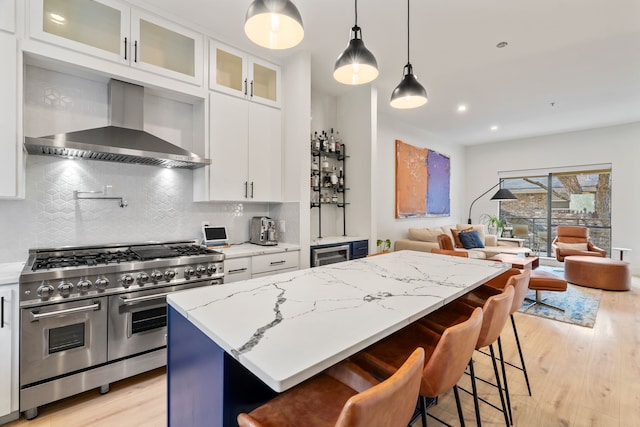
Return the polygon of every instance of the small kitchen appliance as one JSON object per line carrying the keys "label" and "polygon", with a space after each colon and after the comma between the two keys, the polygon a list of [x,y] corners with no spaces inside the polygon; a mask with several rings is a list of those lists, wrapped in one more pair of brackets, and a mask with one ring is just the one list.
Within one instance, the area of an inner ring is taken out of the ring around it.
{"label": "small kitchen appliance", "polygon": [[276,227],[276,221],[268,217],[252,217],[250,228],[250,242],[259,245],[276,245],[278,244],[276,236],[277,232]]}

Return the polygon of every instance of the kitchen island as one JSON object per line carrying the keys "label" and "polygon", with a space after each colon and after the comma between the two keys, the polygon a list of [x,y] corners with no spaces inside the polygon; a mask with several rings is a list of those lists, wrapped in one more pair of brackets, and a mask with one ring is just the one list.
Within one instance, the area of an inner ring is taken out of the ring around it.
{"label": "kitchen island", "polygon": [[277,393],[288,389],[409,324],[507,270],[509,264],[411,251],[401,251],[383,255],[223,285],[206,287],[172,294],[167,297],[169,306],[168,367],[168,424],[172,426],[237,425],[235,419],[238,412],[250,410]]}

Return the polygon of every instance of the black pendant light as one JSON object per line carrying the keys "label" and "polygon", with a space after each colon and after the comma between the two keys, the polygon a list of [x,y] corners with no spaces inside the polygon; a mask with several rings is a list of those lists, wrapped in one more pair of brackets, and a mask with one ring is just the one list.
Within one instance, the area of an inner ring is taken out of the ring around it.
{"label": "black pendant light", "polygon": [[366,84],[376,79],[378,75],[378,71],[377,62],[373,54],[366,48],[362,39],[362,33],[361,29],[357,24],[357,0],[355,0],[355,24],[351,30],[352,37],[346,49],[338,57],[334,67],[334,79],[343,84],[356,85]]}
{"label": "black pendant light", "polygon": [[248,9],[246,14],[244,27],[245,33],[249,39],[258,45],[270,49],[279,50],[293,47],[300,43],[304,37],[304,30],[300,13],[294,4],[289,0],[253,0]]}
{"label": "black pendant light", "polygon": [[418,82],[417,78],[413,73],[413,68],[409,60],[410,44],[410,15],[409,6],[410,0],[407,0],[407,54],[408,60],[403,69],[403,78],[399,85],[394,90],[392,94],[390,103],[391,107],[399,109],[409,109],[418,107],[426,104],[428,100],[425,88]]}

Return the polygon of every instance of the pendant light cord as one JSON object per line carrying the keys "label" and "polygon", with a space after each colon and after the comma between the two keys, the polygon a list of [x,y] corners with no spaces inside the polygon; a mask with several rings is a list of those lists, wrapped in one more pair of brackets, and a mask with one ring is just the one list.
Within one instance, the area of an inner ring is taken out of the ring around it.
{"label": "pendant light cord", "polygon": [[410,6],[410,0],[407,0],[407,51],[407,57],[408,59],[407,63],[410,63],[410,14],[409,10]]}
{"label": "pendant light cord", "polygon": [[357,9],[357,0],[355,0],[355,26],[357,27],[358,14]]}

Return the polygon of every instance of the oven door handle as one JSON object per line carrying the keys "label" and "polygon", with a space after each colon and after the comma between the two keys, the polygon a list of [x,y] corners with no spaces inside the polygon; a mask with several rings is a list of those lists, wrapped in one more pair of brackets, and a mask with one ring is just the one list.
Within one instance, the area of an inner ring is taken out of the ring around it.
{"label": "oven door handle", "polygon": [[32,311],[30,312],[31,316],[31,321],[33,322],[41,320],[73,314],[76,314],[93,311],[96,311],[100,309],[100,303],[95,303],[91,305],[79,307],[60,310],[52,312],[42,313],[35,313]]}
{"label": "oven door handle", "polygon": [[121,302],[126,305],[131,305],[143,302],[156,300],[159,299],[164,299],[171,292],[165,292],[163,293],[155,294],[151,295],[138,297],[128,298],[124,297],[120,297]]}

